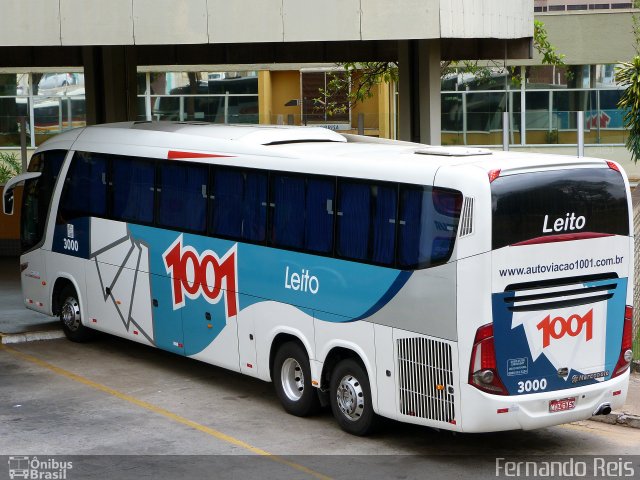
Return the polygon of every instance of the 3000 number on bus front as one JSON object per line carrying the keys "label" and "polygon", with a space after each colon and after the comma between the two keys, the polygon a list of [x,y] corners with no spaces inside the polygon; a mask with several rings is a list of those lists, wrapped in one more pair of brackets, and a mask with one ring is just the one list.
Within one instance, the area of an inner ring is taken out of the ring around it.
{"label": "3000 number on bus front", "polygon": [[78,240],[74,240],[66,238],[64,238],[64,249],[77,252],[79,249],[79,245]]}

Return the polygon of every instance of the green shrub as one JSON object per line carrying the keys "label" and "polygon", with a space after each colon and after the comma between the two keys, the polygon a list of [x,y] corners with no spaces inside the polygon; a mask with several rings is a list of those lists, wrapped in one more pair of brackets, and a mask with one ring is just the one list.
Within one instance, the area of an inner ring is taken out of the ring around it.
{"label": "green shrub", "polygon": [[22,166],[20,160],[15,153],[8,153],[0,152],[0,184],[5,184],[8,180],[17,175],[21,173]]}
{"label": "green shrub", "polygon": [[640,157],[640,56],[636,56],[629,62],[623,62],[616,69],[615,77],[619,85],[626,88],[618,103],[618,108],[622,109],[625,113],[623,119],[624,126],[629,129],[629,135],[626,141],[626,145],[631,154],[631,159],[636,163]]}

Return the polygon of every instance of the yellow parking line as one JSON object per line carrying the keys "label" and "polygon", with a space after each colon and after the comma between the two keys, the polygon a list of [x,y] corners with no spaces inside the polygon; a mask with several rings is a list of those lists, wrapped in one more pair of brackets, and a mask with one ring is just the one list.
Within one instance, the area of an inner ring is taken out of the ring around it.
{"label": "yellow parking line", "polygon": [[32,355],[21,352],[13,348],[0,344],[0,350],[4,350],[12,355],[49,370],[57,374],[125,401],[165,417],[176,422],[192,428],[228,443],[242,448],[257,455],[264,456],[271,460],[302,472],[321,480],[329,480],[329,477],[299,464],[292,462],[219,431],[193,421],[162,408],[86,378],[51,364]]}

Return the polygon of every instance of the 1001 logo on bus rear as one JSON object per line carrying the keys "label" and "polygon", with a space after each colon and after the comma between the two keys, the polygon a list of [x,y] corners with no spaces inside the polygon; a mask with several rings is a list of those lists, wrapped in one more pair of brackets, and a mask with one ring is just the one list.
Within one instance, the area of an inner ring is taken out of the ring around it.
{"label": "1001 logo on bus rear", "polygon": [[584,328],[585,334],[585,341],[590,341],[593,337],[593,308],[583,316],[574,314],[566,318],[559,316],[553,318],[548,314],[542,321],[537,324],[537,329],[542,332],[543,340],[542,347],[545,348],[551,344],[551,339],[559,340],[565,336],[575,337],[580,335]]}
{"label": "1001 logo on bus rear", "polygon": [[206,250],[200,254],[191,246],[183,246],[183,235],[180,235],[164,253],[163,258],[166,270],[172,279],[173,310],[177,310],[185,305],[185,297],[194,300],[201,296],[208,302],[216,305],[224,295],[226,299],[226,308],[227,318],[235,316],[238,310],[237,291],[237,268],[236,264],[237,254],[237,244],[232,246],[221,259],[212,250]]}

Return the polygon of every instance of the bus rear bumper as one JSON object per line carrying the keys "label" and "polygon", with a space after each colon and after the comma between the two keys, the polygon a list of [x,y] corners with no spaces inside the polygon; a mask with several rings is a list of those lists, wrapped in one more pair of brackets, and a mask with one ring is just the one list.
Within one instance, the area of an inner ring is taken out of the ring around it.
{"label": "bus rear bumper", "polygon": [[[629,371],[619,377],[599,384],[550,392],[506,397],[487,394],[469,385],[465,385],[467,402],[462,408],[461,430],[465,432],[483,432],[513,430],[528,430],[588,419],[593,416],[600,406],[607,404],[614,410],[623,406],[627,395],[629,379]],[[550,412],[550,401],[575,398],[575,407],[569,410],[554,412]]]}

